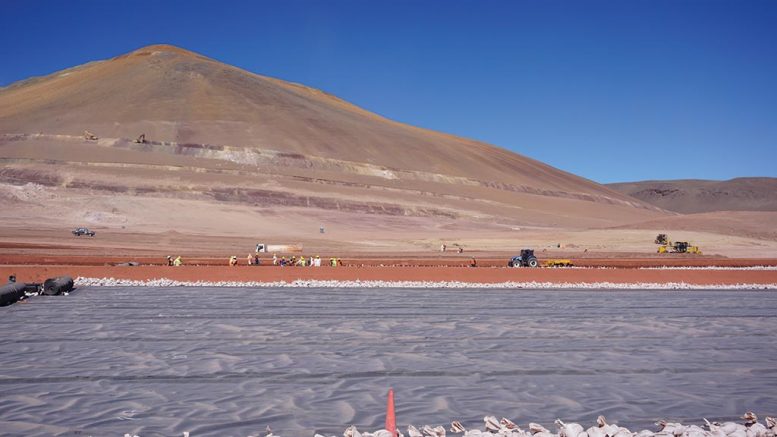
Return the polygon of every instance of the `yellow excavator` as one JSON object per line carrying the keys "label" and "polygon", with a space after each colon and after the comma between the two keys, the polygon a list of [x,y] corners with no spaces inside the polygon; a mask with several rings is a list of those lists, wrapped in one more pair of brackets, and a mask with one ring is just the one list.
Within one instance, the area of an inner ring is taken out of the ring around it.
{"label": "yellow excavator", "polygon": [[672,242],[666,234],[658,234],[654,242],[660,245],[656,253],[684,253],[701,255],[703,253],[698,246],[694,246],[687,242]]}

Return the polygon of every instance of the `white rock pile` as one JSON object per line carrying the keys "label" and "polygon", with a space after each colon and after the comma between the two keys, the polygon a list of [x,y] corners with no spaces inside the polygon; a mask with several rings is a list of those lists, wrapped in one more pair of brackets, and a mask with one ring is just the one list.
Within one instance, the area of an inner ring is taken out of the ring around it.
{"label": "white rock pile", "polygon": [[[607,423],[604,416],[599,416],[596,424],[586,429],[582,425],[575,423],[566,423],[559,419],[555,423],[557,431],[553,432],[536,423],[529,423],[526,431],[509,419],[503,418],[499,420],[494,416],[484,416],[484,429],[467,429],[459,421],[453,421],[448,431],[442,426],[433,427],[426,425],[420,428],[410,425],[407,429],[407,437],[445,437],[447,432],[465,437],[773,437],[777,436],[777,419],[770,417],[766,418],[765,424],[759,423],[756,414],[749,412],[742,416],[744,423],[727,422],[721,423],[704,420],[705,426],[687,425],[662,420],[657,423],[658,431],[644,430],[634,432],[624,427]],[[373,432],[360,432],[352,425],[343,432],[343,437],[393,437],[392,433],[384,429]],[[277,437],[269,431],[266,437]],[[405,437],[399,431],[396,437]],[[317,433],[314,437],[327,437]]]}
{"label": "white rock pile", "polygon": [[[559,419],[555,422],[557,431],[553,432],[538,423],[529,423],[526,431],[509,419],[503,417],[500,421],[494,416],[484,416],[485,430],[467,429],[457,420],[453,421],[449,430],[450,434],[463,434],[463,437],[777,437],[777,418],[767,417],[765,423],[758,422],[758,416],[749,410],[742,418],[745,422],[714,422],[704,419],[705,426],[689,425],[663,420],[656,422],[657,431],[643,430],[634,432],[625,427],[607,423],[603,415],[596,418],[596,424],[587,429],[578,423],[566,423]],[[398,429],[396,434],[384,428],[373,432],[361,432],[352,425],[343,431],[343,437],[406,437]],[[424,425],[420,429],[408,424],[407,431],[408,437],[446,437],[445,427]],[[268,425],[264,437],[278,437]],[[140,437],[139,435],[126,433],[123,437]],[[315,434],[315,437],[338,437]],[[191,437],[188,431],[183,433],[183,437]],[[246,437],[258,437],[260,434],[251,434]]]}
{"label": "white rock pile", "polygon": [[[684,424],[662,420],[656,423],[658,431],[642,430],[635,432],[615,424],[608,424],[604,416],[599,416],[596,423],[587,429],[577,423],[566,423],[559,419],[554,422],[558,431],[554,432],[537,423],[529,423],[526,431],[509,419],[503,418],[499,420],[494,416],[484,416],[484,429],[467,429],[458,421],[453,421],[447,432],[444,426],[433,427],[428,425],[418,428],[410,424],[407,429],[407,437],[445,437],[447,433],[469,437],[777,437],[777,418],[766,417],[765,423],[760,423],[754,413],[748,412],[740,418],[745,422],[711,422],[704,418],[704,426]],[[343,437],[406,437],[398,430],[395,434],[385,429],[369,432],[361,432],[354,426],[350,426],[343,432]],[[264,437],[278,437],[268,425]],[[138,435],[126,433],[123,437],[141,437]],[[184,432],[182,437],[190,437],[190,432]],[[313,437],[328,437],[319,433]],[[247,437],[259,437],[258,433]]]}
{"label": "white rock pile", "polygon": [[305,280],[265,282],[253,281],[180,281],[165,278],[145,280],[135,280],[108,278],[92,278],[78,277],[74,284],[80,287],[223,287],[278,288],[403,288],[424,289],[460,289],[475,288],[498,289],[595,289],[669,290],[777,290],[777,283],[765,284],[756,284],[750,283],[705,285],[691,284],[683,282],[649,283],[579,282],[575,283],[567,282],[562,283],[546,282],[517,282],[477,283],[457,281],[383,281],[373,280],[369,281],[355,280],[340,281],[336,280]]}

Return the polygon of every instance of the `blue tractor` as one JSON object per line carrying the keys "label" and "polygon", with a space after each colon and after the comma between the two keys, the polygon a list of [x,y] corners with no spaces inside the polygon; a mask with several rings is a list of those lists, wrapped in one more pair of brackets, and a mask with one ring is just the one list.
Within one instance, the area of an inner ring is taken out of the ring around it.
{"label": "blue tractor", "polygon": [[508,267],[538,267],[539,265],[538,260],[534,254],[534,250],[530,249],[522,249],[519,256],[512,257],[508,263]]}

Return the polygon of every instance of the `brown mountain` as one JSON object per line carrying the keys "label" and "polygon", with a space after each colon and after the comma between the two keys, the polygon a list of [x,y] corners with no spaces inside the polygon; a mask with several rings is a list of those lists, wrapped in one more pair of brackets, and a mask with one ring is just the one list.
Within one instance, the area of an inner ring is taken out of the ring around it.
{"label": "brown mountain", "polygon": [[[485,143],[405,125],[376,115],[319,90],[245,71],[176,47],[157,44],[108,60],[89,63],[42,77],[25,80],[0,89],[0,197],[8,207],[0,215],[3,224],[28,226],[47,211],[57,210],[38,225],[51,228],[89,224],[115,229],[176,230],[185,234],[263,234],[302,239],[325,222],[351,234],[314,236],[368,244],[364,239],[422,239],[434,235],[483,235],[492,231],[496,240],[518,228],[575,228],[613,226],[665,216],[665,212],[604,186],[512,152]],[[34,219],[17,220],[19,212],[33,212]],[[99,138],[85,139],[85,129]],[[145,141],[133,140],[145,133]]]}
{"label": "brown mountain", "polygon": [[608,184],[607,186],[635,198],[667,210],[683,213],[698,213],[720,211],[777,211],[777,178],[758,177],[760,178],[738,178],[725,181],[701,180],[684,180],[650,181]]}

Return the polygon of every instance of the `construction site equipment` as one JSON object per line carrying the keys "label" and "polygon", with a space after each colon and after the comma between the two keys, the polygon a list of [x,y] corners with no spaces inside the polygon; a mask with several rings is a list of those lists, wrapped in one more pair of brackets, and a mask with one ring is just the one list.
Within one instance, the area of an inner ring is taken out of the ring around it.
{"label": "construction site equipment", "polygon": [[508,267],[538,267],[539,265],[538,260],[534,254],[534,250],[530,249],[522,249],[519,256],[512,257],[508,263]]}
{"label": "construction site equipment", "polygon": [[83,227],[80,227],[70,232],[74,235],[79,237],[83,235],[94,237],[96,232],[92,231],[91,231],[87,228]]}
{"label": "construction site equipment", "polygon": [[96,135],[87,130],[85,130],[83,134],[85,140],[92,140],[92,141],[100,139],[96,136]]}
{"label": "construction site equipment", "polygon": [[146,143],[145,135],[144,133],[142,134],[134,140],[134,143],[142,144]]}
{"label": "construction site equipment", "polygon": [[270,253],[301,253],[303,250],[303,244],[277,244],[257,243],[255,247],[255,252]]}
{"label": "construction site equipment", "polygon": [[548,259],[543,262],[543,266],[546,267],[572,267],[573,265],[572,261],[569,259]]}
{"label": "construction site equipment", "polygon": [[654,242],[660,245],[657,251],[658,254],[667,253],[677,253],[702,254],[702,253],[698,246],[694,246],[687,242],[672,242],[669,238],[667,234],[658,234]]}
{"label": "construction site equipment", "polygon": [[658,253],[681,253],[696,254],[701,255],[702,253],[698,246],[694,246],[687,242],[666,242],[669,244],[661,245],[658,249]]}

